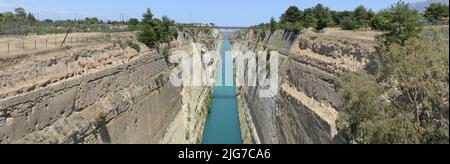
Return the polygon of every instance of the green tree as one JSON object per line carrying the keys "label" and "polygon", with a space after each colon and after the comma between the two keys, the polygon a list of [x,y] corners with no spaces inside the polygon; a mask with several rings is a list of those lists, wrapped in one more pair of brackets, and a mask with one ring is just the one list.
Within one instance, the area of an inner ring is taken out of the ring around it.
{"label": "green tree", "polygon": [[153,21],[153,17],[154,15],[152,13],[150,8],[149,7],[143,15],[143,19],[142,22],[145,23],[149,23]]}
{"label": "green tree", "polygon": [[341,25],[342,29],[347,30],[352,30],[356,28],[358,26],[354,23],[356,22],[351,18],[353,17],[348,16],[343,18],[340,21],[340,27]]}
{"label": "green tree", "polygon": [[332,16],[333,22],[337,25],[341,25],[342,20],[349,18],[351,18],[353,14],[353,12],[351,11],[340,11],[342,12],[337,11],[333,11],[331,12],[330,12]]}
{"label": "green tree", "polygon": [[85,17],[84,24],[92,25],[95,24],[99,24],[100,23],[98,19],[98,18],[93,17],[91,18],[87,17],[86,19]]}
{"label": "green tree", "polygon": [[389,103],[383,95],[385,92],[384,88],[376,82],[375,77],[372,76],[363,71],[354,73],[349,72],[339,77],[339,91],[344,97],[345,101],[344,110],[339,115],[337,122],[337,127],[339,132],[348,143],[357,144],[376,144],[399,143],[419,143],[419,138],[414,126],[410,121],[407,113],[406,113],[401,109]]}
{"label": "green tree", "polygon": [[4,21],[14,21],[15,19],[15,17],[13,13],[11,12],[6,12],[2,14],[1,20]]}
{"label": "green tree", "polygon": [[290,6],[286,11],[280,18],[280,23],[288,23],[288,22],[292,23],[301,21],[302,13],[302,11],[296,6]]}
{"label": "green tree", "polygon": [[427,8],[424,14],[424,18],[425,17],[433,21],[437,21],[442,19],[443,18],[448,18],[449,16],[449,6],[445,4],[437,3],[433,3]]}
{"label": "green tree", "polygon": [[364,6],[360,5],[354,10],[353,14],[353,18],[352,18],[354,22],[355,27],[353,28],[368,28],[371,18],[371,14],[368,14],[372,11],[368,11]]}
{"label": "green tree", "polygon": [[27,15],[25,9],[21,7],[15,9],[15,14],[17,17],[25,19]]}
{"label": "green tree", "polygon": [[420,16],[417,11],[410,9],[408,4],[404,3],[403,1],[399,1],[384,12],[386,12],[384,16],[387,21],[382,28],[385,31],[389,32],[379,39],[383,39],[386,45],[392,44],[393,43],[397,43],[404,44],[405,41],[412,37],[416,37],[422,29],[422,27],[419,22]]}
{"label": "green tree", "polygon": [[381,11],[375,15],[374,16],[371,20],[370,25],[373,30],[383,31],[383,30],[387,29],[388,23],[389,25],[388,15],[389,13],[385,11]]}
{"label": "green tree", "polygon": [[395,43],[388,45],[384,51],[375,57],[379,69],[377,73],[383,76],[375,77],[364,72],[360,73],[347,73],[339,78],[338,89],[344,97],[345,104],[337,122],[337,126],[339,131],[349,143],[449,143],[449,126],[448,121],[449,105],[449,54],[448,39],[443,39],[443,33],[432,31],[418,37],[411,37],[403,43]]}
{"label": "green tree", "polygon": [[317,26],[315,27],[317,30],[321,30],[324,28],[329,27],[329,26],[332,22],[331,14],[330,13],[329,8],[322,5],[323,4],[317,4],[313,9],[314,15],[317,20]]}
{"label": "green tree", "polygon": [[128,22],[128,25],[134,25],[134,26],[139,24],[139,20],[135,18],[130,18]]}
{"label": "green tree", "polygon": [[278,24],[275,19],[275,18],[272,17],[270,20],[270,28],[272,32],[277,30],[278,28]]}
{"label": "green tree", "polygon": [[160,27],[162,28],[160,28],[161,40],[162,43],[170,43],[174,38],[178,37],[178,34],[177,29],[175,25],[175,22],[166,16],[163,16],[162,19],[162,24]]}
{"label": "green tree", "polygon": [[316,27],[317,25],[317,19],[312,8],[309,8],[304,10],[303,19],[303,26],[306,27]]}
{"label": "green tree", "polygon": [[437,143],[442,142],[446,137],[448,143],[448,117],[443,116],[442,113],[448,113],[448,95],[449,85],[448,80],[449,66],[448,52],[449,54],[448,41],[444,41],[441,37],[442,34],[434,34],[435,37],[429,38],[410,38],[403,44],[391,44],[384,53],[379,55],[378,59],[380,70],[383,75],[383,79],[388,82],[392,81],[396,81],[395,86],[401,93],[395,98],[401,100],[396,102],[406,108],[414,114],[414,119],[412,119],[420,133],[424,135],[423,142],[432,143]]}
{"label": "green tree", "polygon": [[147,23],[145,23],[141,25],[140,31],[138,36],[138,40],[143,43],[148,47],[151,48],[155,48],[156,46],[158,37],[157,34],[151,25]]}
{"label": "green tree", "polygon": [[30,12],[27,17],[27,21],[30,23],[34,24],[38,21],[37,20],[34,16],[34,14],[33,16]]}
{"label": "green tree", "polygon": [[162,20],[157,19],[153,18],[153,15],[150,9],[146,9],[148,10],[143,14],[143,18],[138,36],[138,40],[143,43],[147,46],[151,48],[155,48],[159,51],[159,45],[163,43],[170,44],[170,43],[173,39],[178,37],[178,33],[177,28],[174,21],[169,19],[167,16],[162,17]]}

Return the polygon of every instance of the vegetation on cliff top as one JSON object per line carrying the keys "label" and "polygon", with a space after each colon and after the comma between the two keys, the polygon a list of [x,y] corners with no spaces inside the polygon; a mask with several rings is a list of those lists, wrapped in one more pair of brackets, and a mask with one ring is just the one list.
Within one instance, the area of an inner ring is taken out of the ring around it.
{"label": "vegetation on cliff top", "polygon": [[104,21],[94,17],[88,17],[84,19],[68,20],[53,20],[47,19],[43,20],[39,20],[31,13],[27,13],[25,9],[21,7],[16,8],[14,12],[6,12],[0,13],[0,33],[15,34],[22,35],[26,35],[32,33],[41,35],[42,34],[65,33],[70,27],[72,32],[112,32],[133,31],[138,30],[134,27],[136,27],[136,21],[139,22],[136,18],[131,18],[128,22],[124,21]]}
{"label": "vegetation on cliff top", "polygon": [[448,118],[449,108],[448,102],[449,94],[449,78],[448,39],[444,39],[442,33],[428,29],[422,32],[419,24],[415,23],[419,18],[417,13],[411,10],[403,3],[398,3],[384,12],[396,16],[385,20],[389,30],[385,35],[379,37],[378,55],[373,58],[378,69],[372,75],[366,72],[346,73],[340,77],[338,88],[344,97],[345,104],[337,122],[338,130],[349,143],[449,143],[449,122]]}
{"label": "vegetation on cliff top", "polygon": [[[263,24],[257,25],[263,27],[269,27],[273,30],[279,27],[280,28],[290,32],[297,32],[302,29],[311,27],[320,30],[327,27],[340,27],[346,30],[370,30],[368,29],[383,31],[391,31],[389,26],[396,25],[394,24],[387,24],[387,22],[393,22],[389,19],[396,19],[400,21],[404,15],[409,13],[404,13],[400,15],[395,15],[394,12],[397,13],[399,12],[392,11],[392,7],[388,9],[376,13],[369,9],[361,5],[356,8],[352,11],[334,11],[325,6],[319,4],[313,7],[301,10],[296,6],[289,7],[281,16],[279,23],[272,19],[269,24]],[[402,0],[393,5],[396,6],[401,5],[403,8],[397,7],[396,9],[409,12],[419,17],[419,19],[428,20],[428,22],[421,21],[422,23],[443,24],[448,24],[448,5],[442,4],[433,4],[427,8],[427,10],[423,15],[419,15],[418,12],[410,9],[408,4],[404,3]],[[419,22],[410,22],[414,24]]]}
{"label": "vegetation on cliff top", "polygon": [[147,9],[146,13],[143,14],[143,19],[140,25],[140,29],[138,37],[138,40],[146,45],[151,48],[155,48],[160,49],[156,47],[160,45],[158,44],[169,44],[172,40],[178,36],[177,27],[176,29],[175,23],[174,21],[169,19],[168,17],[164,16],[161,20],[153,17],[153,15],[150,9]]}

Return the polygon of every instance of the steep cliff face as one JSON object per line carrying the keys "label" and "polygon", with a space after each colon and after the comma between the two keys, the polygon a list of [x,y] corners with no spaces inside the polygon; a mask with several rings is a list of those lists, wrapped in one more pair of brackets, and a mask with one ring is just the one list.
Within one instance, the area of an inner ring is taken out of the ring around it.
{"label": "steep cliff face", "polygon": [[259,143],[330,143],[339,142],[335,125],[339,109],[342,105],[342,96],[337,93],[335,89],[336,75],[345,70],[353,70],[363,69],[369,62],[368,57],[374,53],[374,37],[378,33],[339,31],[331,28],[323,33],[316,33],[309,30],[304,30],[298,35],[281,31],[269,32],[264,33],[251,30],[238,32],[233,37],[233,50],[248,51],[276,51],[280,52],[279,61],[279,72],[280,80],[279,92],[277,96],[272,98],[259,98],[260,87],[248,87],[244,86],[239,88],[241,124],[246,126],[243,131],[244,137],[248,142]]}
{"label": "steep cliff face", "polygon": [[[0,143],[162,143],[165,138],[185,138],[185,140],[168,140],[171,142],[194,143],[201,132],[181,133],[175,133],[170,130],[174,123],[197,127],[201,129],[206,116],[202,115],[204,105],[198,101],[190,100],[194,97],[202,99],[204,93],[210,90],[206,87],[195,88],[181,87],[174,87],[169,81],[169,75],[175,67],[167,63],[164,56],[141,45],[141,51],[139,52],[121,43],[106,43],[91,46],[12,58],[1,60],[9,60],[15,64],[9,67],[2,68],[0,73],[3,85],[0,89]],[[192,52],[191,41],[195,38],[215,38],[206,46],[200,48],[206,49],[215,49],[220,46],[220,36],[218,32],[213,30],[184,30],[173,44],[172,51],[180,50]],[[134,34],[129,34],[126,39],[134,41]],[[193,108],[186,108],[186,103]],[[185,92],[196,92],[189,95]],[[196,118],[189,118],[195,114]]]}

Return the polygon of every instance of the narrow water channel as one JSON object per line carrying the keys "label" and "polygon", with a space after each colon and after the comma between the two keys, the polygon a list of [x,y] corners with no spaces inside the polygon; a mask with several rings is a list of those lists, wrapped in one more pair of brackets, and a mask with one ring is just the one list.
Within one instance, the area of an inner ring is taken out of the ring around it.
{"label": "narrow water channel", "polygon": [[[234,79],[233,74],[233,64],[232,57],[226,54],[227,51],[230,51],[230,44],[228,40],[224,40],[221,50],[221,59],[216,82],[213,93],[211,110],[207,118],[202,141],[203,144],[242,144],[241,134],[240,127],[237,105],[236,88]],[[224,38],[227,38],[227,33],[224,33]]]}

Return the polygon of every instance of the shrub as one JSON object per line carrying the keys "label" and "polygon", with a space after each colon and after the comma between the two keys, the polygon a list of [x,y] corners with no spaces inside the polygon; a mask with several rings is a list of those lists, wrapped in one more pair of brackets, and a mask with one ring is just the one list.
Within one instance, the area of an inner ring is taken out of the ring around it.
{"label": "shrub", "polygon": [[142,51],[141,50],[140,46],[136,43],[132,41],[128,41],[127,43],[129,47],[133,48],[134,49],[138,52]]}

